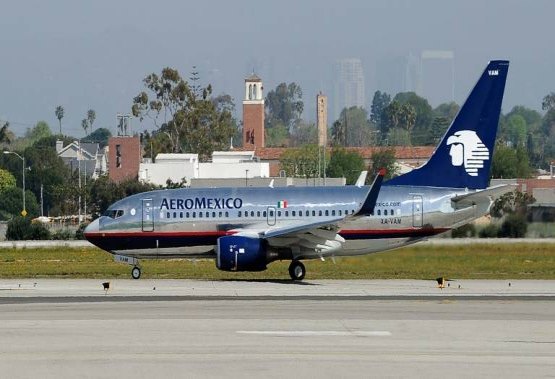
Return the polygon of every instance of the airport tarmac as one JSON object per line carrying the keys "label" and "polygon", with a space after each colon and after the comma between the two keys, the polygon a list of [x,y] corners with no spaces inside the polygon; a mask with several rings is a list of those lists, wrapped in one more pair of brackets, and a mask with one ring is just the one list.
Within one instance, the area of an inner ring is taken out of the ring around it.
{"label": "airport tarmac", "polygon": [[319,377],[553,377],[555,369],[555,281],[457,281],[441,291],[433,281],[308,281],[304,284],[259,281],[123,280],[111,281],[111,288],[105,296],[99,280],[0,280],[0,372],[10,377],[131,377]]}

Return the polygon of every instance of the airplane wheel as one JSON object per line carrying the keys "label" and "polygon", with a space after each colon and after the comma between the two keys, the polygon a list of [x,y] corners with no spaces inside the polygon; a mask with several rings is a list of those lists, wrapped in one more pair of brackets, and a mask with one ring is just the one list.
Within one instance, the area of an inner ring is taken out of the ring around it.
{"label": "airplane wheel", "polygon": [[304,279],[306,273],[306,269],[303,263],[299,261],[292,261],[289,267],[289,273],[292,280],[297,280],[299,281]]}
{"label": "airplane wheel", "polygon": [[141,271],[139,267],[133,267],[132,272],[131,270],[131,275],[133,279],[139,279],[141,275]]}

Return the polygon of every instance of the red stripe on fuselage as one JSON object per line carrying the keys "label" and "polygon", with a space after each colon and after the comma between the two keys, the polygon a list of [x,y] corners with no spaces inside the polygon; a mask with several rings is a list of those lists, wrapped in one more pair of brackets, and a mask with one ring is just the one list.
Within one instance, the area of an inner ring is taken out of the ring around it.
{"label": "red stripe on fuselage", "polygon": [[[170,231],[166,232],[162,231],[144,232],[145,231],[129,232],[118,232],[102,231],[104,232],[85,233],[85,237],[125,237],[138,237],[142,236],[159,237],[192,237],[196,236],[201,237],[219,237],[236,234],[236,231]],[[451,230],[448,228],[408,228],[406,229],[350,229],[340,230],[337,234],[350,236],[363,235],[378,235],[382,234],[393,235],[399,235],[399,237],[403,237],[407,235],[430,234],[439,234]]]}

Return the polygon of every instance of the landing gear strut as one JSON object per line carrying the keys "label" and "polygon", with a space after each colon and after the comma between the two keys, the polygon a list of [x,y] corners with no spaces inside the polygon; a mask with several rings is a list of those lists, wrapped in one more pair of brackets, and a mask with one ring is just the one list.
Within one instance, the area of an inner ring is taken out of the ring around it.
{"label": "landing gear strut", "polygon": [[303,263],[299,261],[295,260],[293,260],[290,265],[289,268],[289,273],[292,280],[300,281],[304,279],[306,273],[306,269]]}
{"label": "landing gear strut", "polygon": [[131,270],[131,275],[133,279],[139,279],[141,275],[141,271],[140,267],[136,266]]}

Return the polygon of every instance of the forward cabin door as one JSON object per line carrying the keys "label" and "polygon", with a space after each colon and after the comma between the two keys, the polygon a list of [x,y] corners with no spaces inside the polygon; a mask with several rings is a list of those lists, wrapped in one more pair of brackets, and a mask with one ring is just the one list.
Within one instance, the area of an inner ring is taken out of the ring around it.
{"label": "forward cabin door", "polygon": [[142,199],[142,231],[148,232],[152,232],[154,230],[153,203],[152,199]]}
{"label": "forward cabin door", "polygon": [[412,206],[413,214],[413,227],[417,227],[419,228],[423,226],[423,199],[422,195],[412,195],[412,200],[413,208]]}

